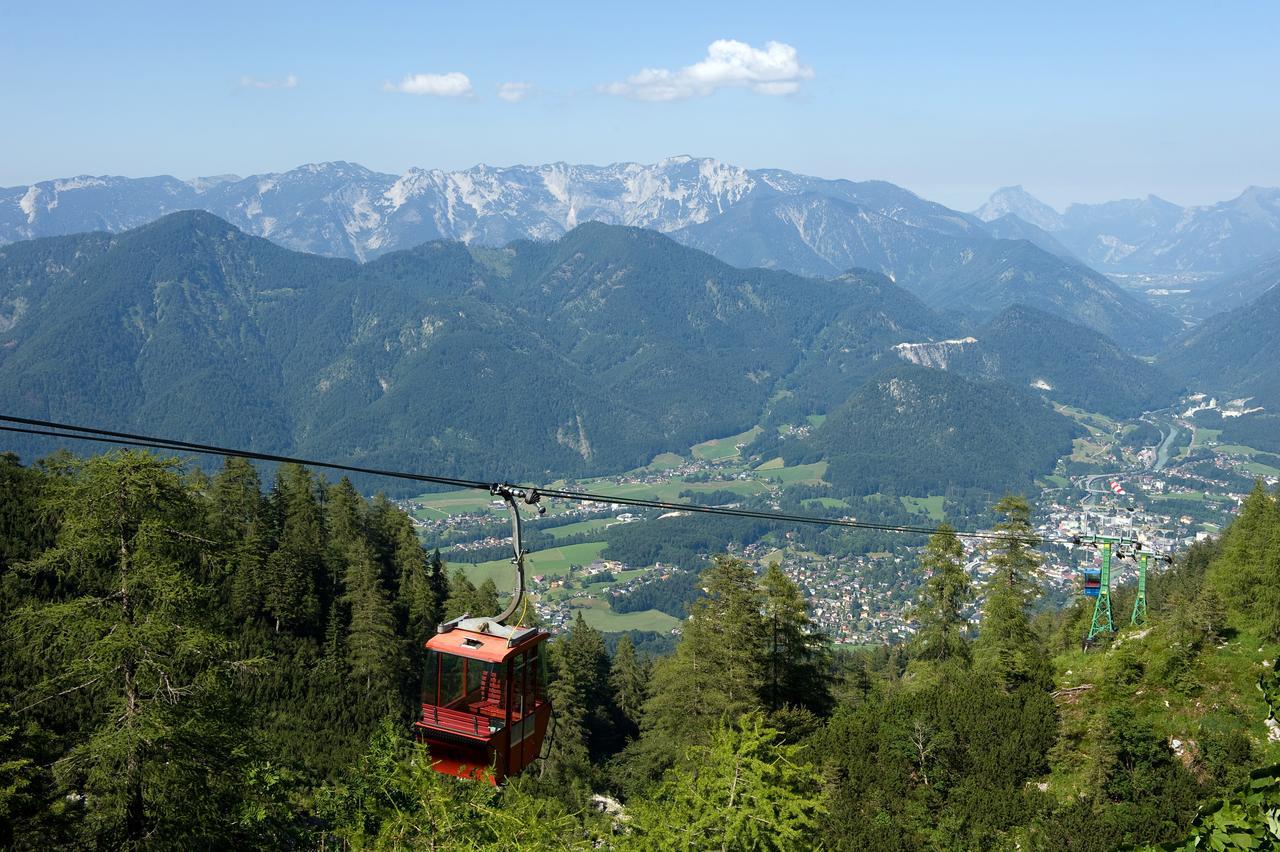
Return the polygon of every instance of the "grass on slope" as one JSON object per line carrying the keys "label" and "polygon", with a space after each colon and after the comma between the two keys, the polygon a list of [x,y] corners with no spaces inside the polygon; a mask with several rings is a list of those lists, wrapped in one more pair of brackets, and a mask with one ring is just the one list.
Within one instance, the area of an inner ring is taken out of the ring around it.
{"label": "grass on slope", "polygon": [[933,495],[926,497],[914,497],[904,496],[900,498],[905,508],[913,512],[928,515],[931,520],[941,522],[944,518],[944,495]]}
{"label": "grass on slope", "polygon": [[735,458],[740,455],[739,445],[748,444],[758,436],[762,430],[758,425],[747,431],[736,435],[702,442],[692,447],[691,452],[694,458],[701,460],[714,460]]}
{"label": "grass on slope", "polygon": [[1162,676],[1161,665],[1171,642],[1159,626],[1150,630],[1125,627],[1110,647],[1062,653],[1054,659],[1059,689],[1068,689],[1091,684],[1089,689],[1058,696],[1061,724],[1059,743],[1051,753],[1052,770],[1048,780],[1050,791],[1064,802],[1083,792],[1099,749],[1096,740],[1109,706],[1127,705],[1165,740],[1198,741],[1204,732],[1243,729],[1254,742],[1259,766],[1280,760],[1280,742],[1269,742],[1264,721],[1268,709],[1255,683],[1280,653],[1280,646],[1260,641],[1257,634],[1243,629],[1217,645],[1203,650],[1178,678]]}
{"label": "grass on slope", "polygon": [[649,610],[626,613],[616,613],[611,609],[606,601],[595,599],[577,599],[574,608],[582,612],[584,619],[588,625],[603,632],[618,632],[632,630],[654,631],[665,633],[678,626],[681,622],[672,616],[657,610]]}
{"label": "grass on slope", "polygon": [[[582,543],[532,552],[525,558],[526,574],[531,576],[541,574],[552,576],[563,576],[568,573],[571,565],[585,565],[597,560],[607,544],[603,541]],[[451,563],[448,569],[461,568],[472,583],[478,585],[492,578],[500,591],[509,589],[513,580],[514,570],[509,559],[502,559],[475,564]]]}

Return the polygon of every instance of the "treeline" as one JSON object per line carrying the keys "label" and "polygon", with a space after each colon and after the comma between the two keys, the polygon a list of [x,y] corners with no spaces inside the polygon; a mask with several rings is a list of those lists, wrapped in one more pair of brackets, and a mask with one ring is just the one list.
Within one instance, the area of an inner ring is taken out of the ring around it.
{"label": "treeline", "polygon": [[[1053,653],[1079,641],[1083,606],[1032,620],[1041,571],[1027,504],[1017,497],[1000,500],[985,586],[978,589],[963,568],[964,551],[952,529],[941,526],[921,553],[911,642],[889,648],[839,653],[813,625],[799,590],[776,564],[760,575],[739,559],[705,559],[698,582],[706,594],[693,603],[673,654],[650,662],[627,636],[614,643],[579,619],[549,646],[555,725],[541,762],[502,788],[440,776],[408,733],[419,681],[414,658],[439,619],[463,610],[491,611],[499,602],[492,584],[476,588],[418,545],[407,517],[385,499],[363,500],[346,482],[326,483],[301,468],[284,467],[265,491],[252,467],[236,461],[211,478],[145,454],[119,451],[84,461],[61,456],[30,467],[0,459],[0,603],[4,626],[0,683],[0,846],[88,848],[614,849],[1102,849],[1196,838],[1212,848],[1265,848],[1280,773],[1248,775],[1264,750],[1237,727],[1201,732],[1189,756],[1176,754],[1139,698],[1149,689],[1194,696],[1205,673],[1197,666],[1234,630],[1274,642],[1280,632],[1273,593],[1245,593],[1280,583],[1274,545],[1280,532],[1277,496],[1258,488],[1219,547],[1196,547],[1172,571],[1153,581],[1150,637],[1130,635],[1095,657],[1108,674],[1080,699],[1057,695]],[[1230,822],[1196,817],[1198,801],[1222,795]],[[984,601],[976,632],[966,617],[978,597]]]}

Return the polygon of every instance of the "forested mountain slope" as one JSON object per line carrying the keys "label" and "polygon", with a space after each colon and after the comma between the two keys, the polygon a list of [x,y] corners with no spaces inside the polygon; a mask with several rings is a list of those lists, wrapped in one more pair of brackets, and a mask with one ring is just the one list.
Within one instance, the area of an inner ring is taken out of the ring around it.
{"label": "forested mountain slope", "polygon": [[626,469],[647,463],[655,454],[753,426],[778,388],[786,387],[813,412],[841,400],[895,342],[945,332],[947,324],[885,279],[822,281],[762,270],[739,270],[650,231],[587,224],[554,243],[516,242],[504,249],[470,249],[458,243],[431,243],[363,265],[290,252],[202,213],[189,211],[112,238],[97,234],[20,243],[0,249],[0,392],[13,413],[163,433],[174,437],[501,478]]}
{"label": "forested mountain slope", "polygon": [[[585,222],[639,226],[663,232],[737,266],[774,268],[806,275],[831,276],[856,266],[882,272],[937,306],[986,318],[1014,301],[1029,302],[1126,341],[1133,326],[1144,322],[1153,336],[1169,330],[1162,314],[1081,265],[1059,259],[1065,252],[1051,236],[1029,224],[1009,220],[989,225],[882,181],[825,180],[775,169],[748,170],[710,159],[681,156],[648,165],[625,163],[601,167],[564,164],[499,168],[480,166],[460,172],[412,169],[402,175],[381,174],[347,162],[310,164],[283,173],[180,181],[170,177],[139,179],[83,176],[0,190],[0,242],[93,229],[121,232],[182,208],[207,210],[247,231],[292,249],[365,260],[441,238],[489,248],[520,239],[554,240]],[[1013,280],[1026,292],[1011,298],[1008,284]],[[1029,253],[1017,241],[1025,238],[1039,246]]]}
{"label": "forested mountain slope", "polygon": [[1023,304],[1061,317],[1106,335],[1129,351],[1151,354],[1183,327],[1180,321],[1158,310],[1082,264],[1050,255],[1027,241],[994,241],[967,248],[954,267],[923,271],[905,279],[903,283],[929,305],[940,310],[954,310],[984,322],[1012,304]]}
{"label": "forested mountain slope", "polygon": [[942,484],[996,491],[1026,489],[1038,473],[1051,469],[1058,458],[1068,453],[1079,427],[1052,410],[1040,397],[1004,384],[968,380],[954,373],[901,364],[877,374],[840,405],[806,438],[783,440],[765,433],[747,451],[760,454],[779,453],[789,465],[827,459],[826,480],[852,493],[930,493]]}
{"label": "forested mountain slope", "polygon": [[1118,417],[1134,417],[1146,411],[1164,408],[1176,400],[1179,385],[1158,368],[1127,353],[1108,338],[1092,330],[1023,305],[1013,305],[973,332],[972,337],[955,342],[900,344],[894,349],[904,360],[950,370],[972,378],[1005,382],[1019,388],[1031,388],[1058,402]]}
{"label": "forested mountain slope", "polygon": [[1273,286],[1248,304],[1209,318],[1169,346],[1160,356],[1159,364],[1193,389],[1229,398],[1253,397],[1252,406],[1261,405],[1272,411],[1280,404],[1280,341],[1275,333],[1280,327],[1280,287]]}

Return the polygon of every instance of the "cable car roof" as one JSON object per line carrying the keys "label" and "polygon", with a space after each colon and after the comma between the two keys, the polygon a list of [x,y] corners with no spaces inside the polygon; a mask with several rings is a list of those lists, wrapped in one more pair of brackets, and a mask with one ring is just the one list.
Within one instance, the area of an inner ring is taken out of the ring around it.
{"label": "cable car roof", "polygon": [[440,628],[440,632],[425,643],[427,649],[486,662],[501,663],[548,638],[549,634],[535,628],[513,628],[497,624],[490,619],[464,618],[444,623]]}

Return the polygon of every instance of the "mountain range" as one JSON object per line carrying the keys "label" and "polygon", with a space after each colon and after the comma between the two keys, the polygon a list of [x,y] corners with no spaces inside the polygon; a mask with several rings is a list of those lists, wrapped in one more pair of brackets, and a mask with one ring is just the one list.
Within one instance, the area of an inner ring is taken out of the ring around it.
{"label": "mountain range", "polygon": [[[933,427],[954,433],[942,443],[951,451],[989,441],[996,420],[1009,435],[1042,435],[1042,444],[1008,441],[1007,458],[981,478],[964,473],[965,483],[1007,484],[1049,465],[1069,440],[1069,427],[1018,374],[1007,382],[1000,366],[970,376],[926,369],[909,381],[929,390],[888,406],[883,375],[904,376],[897,344],[949,339],[966,327],[876,272],[855,270],[830,280],[732,266],[649,230],[587,222],[554,241],[517,240],[499,249],[438,240],[362,263],[292,252],[203,212],[182,212],[120,234],[94,233],[26,241],[0,248],[0,397],[12,413],[247,447],[480,477],[547,477],[616,471],[643,465],[657,455],[771,420],[835,411],[822,436],[866,422],[862,409],[876,410],[878,441],[927,445]],[[912,476],[912,487],[938,491],[958,472],[936,465]],[[876,469],[857,468],[872,478],[892,478],[902,467],[887,450]],[[962,414],[962,407],[985,398],[989,419]]]}
{"label": "mountain range", "polygon": [[1183,207],[1155,196],[1094,204],[1070,204],[1062,214],[1018,186],[999,188],[973,216],[989,224],[1011,215],[1048,233],[1082,261],[1107,273],[1198,273],[1208,275],[1235,272],[1274,254],[1280,246],[1280,188],[1249,187],[1235,198],[1210,205]]}
{"label": "mountain range", "polygon": [[883,273],[932,304],[980,322],[1014,302],[1035,305],[1147,350],[1179,331],[1182,324],[1072,258],[1070,249],[1045,230],[1008,217],[988,224],[881,181],[826,180],[773,169],[748,170],[709,159],[674,157],[652,165],[628,163],[599,167],[563,164],[501,168],[481,166],[462,171],[411,169],[398,177],[342,162],[303,166],[283,173],[249,177],[223,176],[184,181],[173,178],[77,177],[0,190],[0,242],[96,230],[120,232],[182,209],[204,209],[249,232],[291,249],[364,261],[440,238],[496,248],[518,239],[548,241],[587,221],[651,228],[737,266],[774,268],[808,276],[834,277],[854,267]]}

